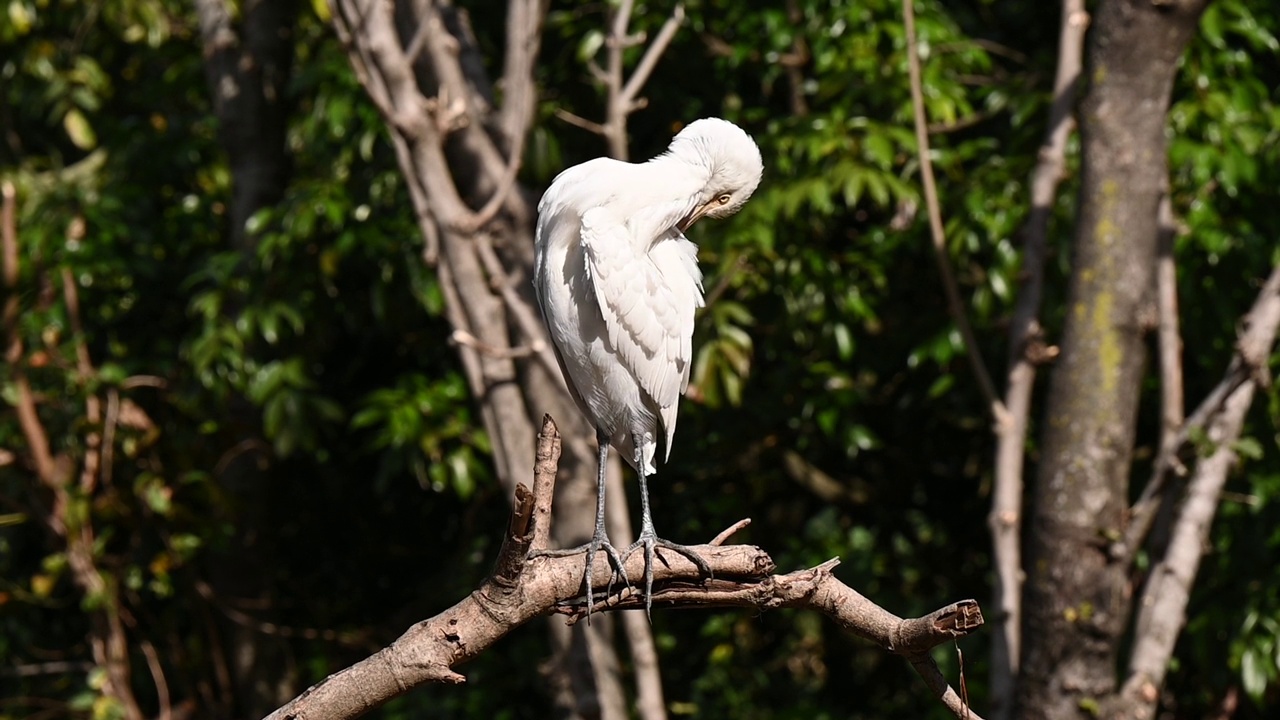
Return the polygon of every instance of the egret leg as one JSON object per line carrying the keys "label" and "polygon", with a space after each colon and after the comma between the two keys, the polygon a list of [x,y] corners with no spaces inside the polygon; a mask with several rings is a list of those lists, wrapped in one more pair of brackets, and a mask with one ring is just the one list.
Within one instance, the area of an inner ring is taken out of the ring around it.
{"label": "egret leg", "polygon": [[658,537],[654,528],[651,516],[646,476],[642,468],[638,473],[641,495],[642,517],[641,533],[624,555],[624,561],[637,549],[644,548],[644,588],[643,595],[647,617],[650,613],[652,598],[653,564],[656,548],[663,548],[684,556],[697,566],[700,572],[708,578],[713,576],[712,570],[705,560],[690,548]]}
{"label": "egret leg", "polygon": [[[561,557],[586,552],[586,559],[583,579],[586,597],[588,620],[593,608],[594,595],[593,590],[593,566],[596,553],[603,550],[606,554],[614,572],[621,577],[624,586],[630,585],[623,566],[623,559],[615,548],[609,543],[605,526],[606,478],[606,467],[609,444],[609,436],[597,430],[597,438],[599,445],[598,466],[597,499],[595,525],[591,541],[584,545],[565,550],[559,550],[539,553],[544,556]],[[610,588],[613,583],[610,577]]]}

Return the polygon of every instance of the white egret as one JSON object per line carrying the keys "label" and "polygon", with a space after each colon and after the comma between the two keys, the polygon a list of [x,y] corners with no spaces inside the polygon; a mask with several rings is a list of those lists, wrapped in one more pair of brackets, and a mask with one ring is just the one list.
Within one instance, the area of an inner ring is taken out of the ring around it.
{"label": "white egret", "polygon": [[[758,187],[763,169],[760,151],[749,135],[729,121],[711,117],[691,123],[675,136],[666,152],[644,163],[633,164],[600,157],[560,172],[541,199],[536,234],[534,283],[540,308],[573,399],[595,429],[599,446],[598,491],[594,535],[586,547],[585,583],[588,614],[593,606],[591,571],[597,550],[605,551],[615,571],[627,582],[622,566],[626,556],[643,547],[645,561],[644,606],[651,607],[654,548],[664,548],[687,557],[709,576],[710,566],[689,548],[658,538],[651,519],[647,486],[660,441],[668,458],[677,422],[678,400],[689,383],[695,310],[704,304],[696,247],[683,233],[701,217],[724,218],[738,211]],[[608,542],[605,526],[605,465],[610,444],[638,471],[642,506],[641,533],[623,556]]]}

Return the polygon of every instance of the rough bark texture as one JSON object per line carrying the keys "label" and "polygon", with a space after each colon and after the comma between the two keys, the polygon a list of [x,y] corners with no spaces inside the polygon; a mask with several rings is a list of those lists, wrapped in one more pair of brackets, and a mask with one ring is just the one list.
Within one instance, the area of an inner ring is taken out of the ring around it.
{"label": "rough bark texture", "polygon": [[1053,373],[1029,537],[1024,612],[1024,651],[1016,716],[1053,719],[1090,717],[1115,689],[1118,645],[1127,619],[1129,589],[1126,563],[1112,551],[1123,534],[1138,395],[1145,361],[1144,320],[1150,313],[1158,231],[1157,210],[1166,171],[1165,118],[1177,62],[1192,35],[1207,0],[1153,3],[1146,0],[1110,0],[1097,7],[1087,52],[1088,91],[1080,111],[1083,157],[1080,204],[1061,357]]}

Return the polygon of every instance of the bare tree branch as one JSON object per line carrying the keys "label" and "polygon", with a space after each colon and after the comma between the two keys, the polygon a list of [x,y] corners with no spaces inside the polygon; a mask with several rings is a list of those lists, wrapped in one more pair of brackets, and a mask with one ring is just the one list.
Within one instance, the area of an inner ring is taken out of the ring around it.
{"label": "bare tree branch", "polygon": [[172,707],[168,685],[160,659],[153,643],[143,637],[139,643],[155,685],[157,693],[157,700],[160,708],[155,720],[172,720],[173,716]]}
{"label": "bare tree branch", "polygon": [[[507,23],[507,47],[502,81],[503,95],[500,123],[508,148],[523,142],[533,118],[537,93],[533,75],[540,49],[541,29],[544,13],[539,0],[509,0]],[[518,157],[519,153],[509,152],[509,157]]]}
{"label": "bare tree branch", "polygon": [[540,322],[530,307],[520,299],[516,293],[512,279],[507,275],[488,238],[478,234],[475,239],[477,253],[493,287],[500,295],[525,336],[530,339],[530,348],[553,376],[559,373],[559,366],[548,343],[544,341]]}
{"label": "bare tree branch", "polygon": [[915,26],[913,0],[903,0],[903,8],[907,47],[907,55],[918,152],[935,256],[941,277],[949,311],[960,333],[973,372],[998,428],[1003,428],[1009,423],[1008,412],[998,396],[992,380],[979,351],[976,339],[964,308],[947,252],[945,235],[929,149],[928,128],[923,99],[923,92]]}
{"label": "bare tree branch", "polygon": [[[1187,494],[1175,519],[1166,553],[1153,567],[1139,602],[1133,646],[1130,652],[1128,675],[1117,702],[1122,713],[1109,716],[1138,719],[1152,717],[1177,639],[1186,620],[1186,611],[1191,589],[1207,546],[1208,536],[1229,472],[1237,461],[1235,446],[1241,435],[1245,416],[1262,381],[1256,372],[1253,380],[1239,385],[1231,392],[1205,429],[1208,440],[1214,444],[1213,452],[1197,461],[1188,485]],[[1280,328],[1280,266],[1276,266],[1241,325],[1245,330],[1238,344],[1238,357],[1257,368],[1265,368]]]}
{"label": "bare tree branch", "polygon": [[607,141],[610,157],[626,161],[629,157],[627,119],[631,113],[644,106],[643,100],[637,100],[638,95],[662,56],[668,48],[685,17],[683,4],[678,4],[645,51],[629,78],[624,77],[623,55],[626,49],[642,43],[643,36],[628,36],[628,27],[633,9],[633,0],[621,0],[620,5],[612,12],[610,28],[605,44],[607,51],[606,68],[600,68],[593,59],[587,63],[592,73],[606,88],[606,120],[601,124],[558,109],[555,115],[566,122],[603,136]]}
{"label": "bare tree branch", "polygon": [[803,118],[809,114],[803,69],[810,59],[811,55],[804,32],[804,13],[798,0],[787,0],[786,5],[788,20],[794,29],[790,52],[780,57],[778,62],[784,67],[788,80],[791,115]]}
{"label": "bare tree branch", "polygon": [[998,428],[991,512],[987,520],[991,530],[995,570],[994,597],[996,622],[993,628],[991,667],[992,720],[1010,719],[1021,648],[1021,604],[1023,573],[1021,553],[1025,450],[1037,364],[1046,356],[1039,317],[1044,279],[1044,267],[1048,249],[1048,228],[1060,183],[1066,173],[1066,144],[1075,125],[1073,111],[1082,62],[1084,35],[1089,20],[1082,0],[1062,0],[1058,56],[1050,116],[1031,182],[1031,209],[1022,231],[1023,247],[1019,292],[1010,326],[1009,363],[1004,400],[1010,422]]}
{"label": "bare tree branch", "polygon": [[[1224,410],[1229,399],[1243,385],[1250,382],[1265,387],[1269,386],[1270,378],[1267,366],[1266,348],[1248,339],[1255,330],[1251,324],[1245,326],[1245,334],[1237,343],[1237,349],[1222,379],[1180,426],[1168,445],[1156,458],[1151,477],[1129,512],[1130,518],[1124,537],[1116,551],[1123,556],[1132,558],[1147,537],[1167,489],[1170,474],[1182,465],[1178,455],[1196,434],[1205,432]],[[1275,269],[1266,282],[1245,322],[1254,316],[1260,304],[1280,290],[1280,269]]]}
{"label": "bare tree branch", "polygon": [[[323,680],[271,715],[272,719],[336,720],[356,717],[421,684],[466,682],[454,667],[482,653],[507,634],[535,617],[555,612],[584,618],[581,556],[555,557],[537,553],[548,548],[549,525],[560,436],[548,415],[539,434],[533,491],[518,484],[511,518],[491,576],[474,592],[441,614],[413,625],[399,639],[374,655]],[[920,618],[904,619],[888,612],[835,578],[831,572],[837,561],[785,575],[775,575],[773,560],[758,547],[705,545],[696,549],[711,565],[716,579],[700,583],[698,567],[676,555],[655,566],[654,603],[660,606],[737,606],[764,609],[787,607],[812,609],[830,616],[840,627],[907,659],[931,689],[956,717],[982,720],[960,701],[929,656],[931,647],[968,635],[983,625],[978,603],[966,599]],[[637,592],[628,587],[596,606],[602,610],[643,606]],[[591,583],[601,593],[610,588],[612,571],[604,557],[593,568]],[[643,559],[634,555],[627,564],[628,575],[639,576]]]}
{"label": "bare tree branch", "polygon": [[648,80],[658,61],[669,46],[685,17],[684,5],[677,4],[671,16],[665,22],[624,85],[617,100],[621,108],[626,108],[628,113],[636,107],[636,99],[639,92]]}
{"label": "bare tree branch", "polygon": [[1158,315],[1159,363],[1161,378],[1162,409],[1160,443],[1160,455],[1165,456],[1173,453],[1178,431],[1184,420],[1185,407],[1181,356],[1182,344],[1180,333],[1174,245],[1176,230],[1170,197],[1167,191],[1161,199],[1158,211],[1160,232],[1156,273],[1156,290]]}
{"label": "bare tree branch", "polygon": [[554,112],[555,116],[567,123],[596,134],[605,135],[605,129],[603,125],[583,118],[562,108],[557,108]]}

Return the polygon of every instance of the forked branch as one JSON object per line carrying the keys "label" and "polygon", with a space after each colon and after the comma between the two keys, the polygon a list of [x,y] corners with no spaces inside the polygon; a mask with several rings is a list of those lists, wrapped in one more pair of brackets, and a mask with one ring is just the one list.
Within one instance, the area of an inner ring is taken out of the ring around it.
{"label": "forked branch", "polygon": [[1265,388],[1271,384],[1268,362],[1280,318],[1280,266],[1276,266],[1262,286],[1251,310],[1241,320],[1242,331],[1236,343],[1236,350],[1222,379],[1167,441],[1163,442],[1150,478],[1139,497],[1130,510],[1130,520],[1120,551],[1126,557],[1133,559],[1150,531],[1171,475],[1187,472],[1177,455],[1190,445],[1192,439],[1212,426],[1226,410],[1230,399],[1241,386],[1249,383]]}
{"label": "forked branch", "polygon": [[[421,684],[466,682],[454,667],[481,654],[511,631],[536,617],[554,613],[570,615],[570,622],[583,617],[581,555],[554,558],[538,553],[549,548],[549,528],[561,439],[553,421],[547,416],[539,435],[533,489],[518,484],[512,513],[493,573],[477,590],[446,611],[411,626],[397,641],[370,657],[323,680],[271,715],[271,719],[333,720],[355,718]],[[930,688],[957,717],[979,719],[948,684],[928,653],[932,647],[968,635],[983,625],[978,603],[965,599],[920,618],[904,619],[888,612],[834,577],[835,560],[798,572],[775,576],[772,558],[754,546],[708,544],[695,548],[713,569],[715,579],[703,582],[695,565],[678,556],[667,557],[654,568],[654,604],[660,606],[747,606],[762,609],[786,607],[814,609],[829,616],[845,629],[907,659]],[[601,611],[642,606],[636,593],[628,588],[595,605]],[[602,596],[609,588],[611,570],[602,555],[593,569],[592,584]],[[637,553],[624,568],[632,578],[641,576],[643,559]]]}
{"label": "forked branch", "polygon": [[604,44],[607,50],[606,68],[600,68],[593,60],[590,64],[591,73],[607,88],[606,119],[602,124],[585,119],[561,109],[555,113],[566,122],[603,136],[608,144],[610,158],[628,160],[628,144],[627,119],[630,114],[644,106],[645,102],[639,94],[685,19],[685,11],[682,3],[677,5],[648,46],[629,77],[624,77],[624,53],[626,49],[644,43],[644,35],[630,35],[628,29],[634,4],[632,0],[621,0],[620,5],[612,12],[610,28]]}
{"label": "forked branch", "polygon": [[[1116,702],[1116,713],[1106,712],[1107,717],[1154,717],[1157,701],[1180,633],[1185,624],[1191,590],[1205,553],[1209,535],[1230,471],[1237,462],[1236,448],[1244,427],[1244,420],[1257,390],[1269,385],[1268,365],[1280,326],[1280,266],[1275,267],[1248,313],[1242,320],[1236,355],[1219,389],[1227,388],[1221,401],[1201,408],[1193,415],[1199,431],[1213,448],[1195,461],[1171,527],[1168,542],[1152,566],[1139,602],[1127,676]],[[1134,526],[1145,531],[1150,525],[1160,496],[1173,503],[1177,494],[1154,491],[1144,494],[1147,503],[1137,507]],[[1161,454],[1166,458],[1177,452],[1190,432],[1188,420]],[[1143,535],[1130,536],[1128,552],[1134,552]],[[1151,487],[1170,475],[1167,470],[1153,478]]]}

